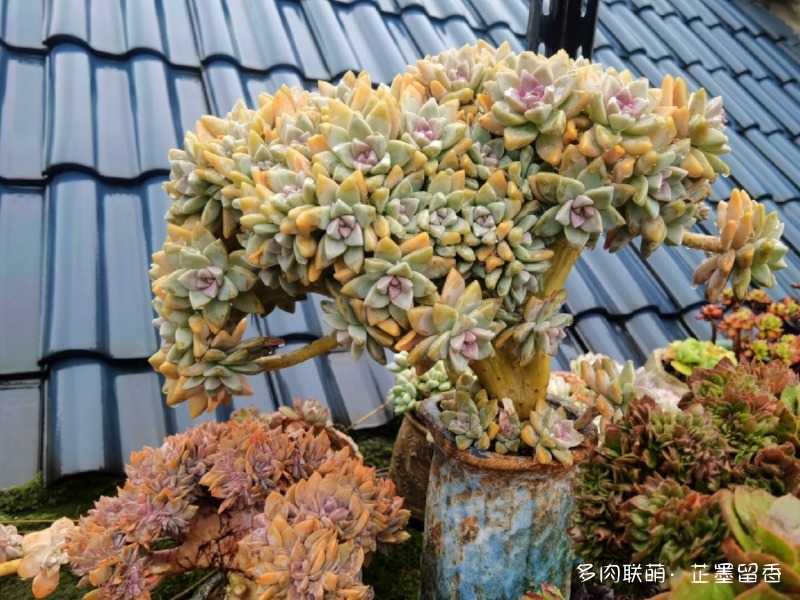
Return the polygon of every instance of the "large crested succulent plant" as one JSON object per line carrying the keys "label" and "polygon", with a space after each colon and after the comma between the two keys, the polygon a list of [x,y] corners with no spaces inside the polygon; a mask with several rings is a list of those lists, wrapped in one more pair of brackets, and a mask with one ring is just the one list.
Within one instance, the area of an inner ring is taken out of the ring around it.
{"label": "large crested succulent plant", "polygon": [[57,586],[61,567],[69,568],[81,579],[79,586],[95,588],[86,597],[114,600],[148,600],[166,575],[208,568],[228,572],[256,597],[333,599],[338,598],[373,598],[373,591],[360,580],[363,565],[375,551],[410,537],[404,530],[409,517],[391,481],[377,478],[375,469],[364,466],[351,439],[325,425],[329,414],[318,402],[296,402],[293,409],[265,415],[252,408],[239,411],[226,423],[209,422],[165,439],[164,445],[135,452],[126,470],[128,478],[116,497],[103,497],[76,523],[62,518],[47,529],[25,535],[20,541],[11,528],[0,529],[0,558],[21,558],[17,572],[24,578],[32,578],[35,597],[48,596]]}
{"label": "large crested succulent plant", "polygon": [[[367,74],[348,73],[337,83],[321,83],[317,92],[287,87],[259,97],[259,106],[250,110],[239,102],[225,118],[203,116],[180,150],[171,152],[169,234],[163,250],[154,254],[151,275],[162,345],[152,362],[167,378],[166,390],[173,402],[191,398],[195,408],[213,406],[249,389],[237,375],[291,366],[342,344],[384,362],[384,349],[409,351],[409,359],[421,372],[442,360],[453,379],[470,365],[492,398],[513,400],[518,415],[528,415],[545,393],[549,373],[548,352],[552,352],[569,317],[550,312],[579,253],[606,235],[605,246],[613,251],[640,237],[644,257],[663,244],[688,246],[709,253],[694,278],[716,296],[731,277],[736,296],[743,296],[750,281],[769,286],[784,263],[778,218],[739,190],[716,211],[720,237],[687,231],[709,215],[710,182],[729,171],[720,158],[728,150],[722,101],[669,76],[656,88],[646,80],[559,52],[550,57],[480,43],[421,59],[387,85],[375,85]],[[334,333],[285,355],[271,356],[271,342],[236,349],[235,358],[208,351],[211,335],[233,334],[244,316],[290,309],[313,292],[332,297],[324,311]],[[779,351],[791,354],[793,346],[787,340]]]}

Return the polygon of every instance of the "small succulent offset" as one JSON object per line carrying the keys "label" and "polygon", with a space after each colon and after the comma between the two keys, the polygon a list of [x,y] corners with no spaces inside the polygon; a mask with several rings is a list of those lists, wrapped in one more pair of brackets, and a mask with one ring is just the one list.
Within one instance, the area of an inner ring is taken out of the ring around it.
{"label": "small succulent offset", "polygon": [[33,578],[32,590],[35,597],[40,598],[47,596],[55,590],[59,583],[61,566],[67,563],[69,558],[63,547],[75,525],[71,519],[63,518],[56,521],[47,529],[28,534],[22,539],[22,559],[18,567],[18,573],[21,578]]}
{"label": "small succulent offset", "polygon": [[57,586],[62,565],[81,578],[79,586],[96,588],[85,597],[113,600],[147,600],[167,575],[208,568],[223,570],[253,592],[253,597],[326,599],[331,598],[373,598],[373,591],[361,581],[361,569],[373,553],[410,537],[403,530],[409,517],[391,481],[378,478],[374,468],[365,467],[351,439],[326,425],[329,414],[319,403],[311,401],[271,414],[260,414],[255,408],[236,412],[228,423],[208,422],[168,438],[160,448],[146,448],[133,454],[126,470],[128,478],[116,497],[103,497],[76,523],[63,518],[45,530],[26,535],[20,543],[9,529],[0,530],[7,559],[22,554],[17,573],[23,578],[32,578],[35,597],[48,596]]}
{"label": "small succulent offset", "polygon": [[489,400],[488,395],[485,390],[479,389],[477,381],[465,379],[460,380],[453,396],[442,400],[442,409],[441,420],[445,428],[454,434],[456,446],[462,451],[474,446],[477,450],[486,450],[490,448],[492,441],[500,430],[496,419],[499,409],[497,400]]}
{"label": "small succulent offset", "polygon": [[496,345],[499,348],[507,344],[513,351],[514,355],[519,357],[519,363],[522,368],[533,360],[535,351],[539,350],[548,355],[557,355],[558,344],[565,336],[564,328],[572,323],[572,316],[567,313],[559,312],[566,301],[567,294],[565,289],[549,294],[544,300],[534,296],[530,298],[522,313],[522,322],[505,329],[498,337]]}
{"label": "small succulent offset", "polygon": [[[750,280],[769,287],[784,264],[779,218],[738,190],[717,210],[718,237],[688,230],[709,215],[710,182],[729,171],[720,156],[729,151],[721,100],[669,76],[656,88],[645,79],[560,52],[550,57],[480,43],[422,58],[387,84],[373,86],[368,74],[346,74],[339,83],[320,83],[316,92],[287,87],[259,97],[259,106],[250,110],[239,102],[226,117],[203,117],[180,149],[171,152],[169,231],[163,250],[154,254],[151,275],[162,345],[152,362],[167,379],[165,389],[172,403],[191,400],[193,414],[250,391],[240,376],[291,366],[341,345],[384,363],[386,349],[409,352],[408,359],[420,373],[442,361],[451,380],[471,368],[491,398],[512,400],[517,414],[525,418],[544,397],[549,375],[548,353],[554,353],[570,317],[558,313],[566,277],[585,247],[593,247],[605,233],[605,247],[614,252],[639,238],[644,257],[663,244],[702,250],[709,254],[694,278],[715,298],[732,276],[735,295],[743,297]],[[273,341],[236,342],[235,348],[211,348],[212,335],[233,334],[246,315],[289,309],[312,293],[329,296],[324,318],[334,332],[284,355],[273,355]],[[791,353],[789,340],[778,351]]]}
{"label": "small succulent offset", "polygon": [[0,524],[0,563],[13,560],[22,557],[23,553],[22,546],[22,536],[17,532],[17,528],[12,525],[4,525]]}
{"label": "small succulent offset", "polygon": [[568,417],[562,406],[555,410],[545,402],[540,402],[530,414],[529,420],[521,432],[522,441],[529,446],[534,449],[537,462],[544,464],[552,463],[554,459],[560,463],[568,466],[573,464],[573,457],[571,449],[581,444],[584,440],[584,436],[574,428],[574,422]]}
{"label": "small succulent offset", "polygon": [[[387,393],[387,399],[393,404],[396,414],[402,414],[408,411],[416,412],[422,400],[452,390],[454,385],[447,373],[443,362],[438,362],[430,369],[419,376],[415,368],[407,362],[408,353],[404,351],[396,354],[393,361],[386,367],[395,374],[395,383]],[[469,368],[465,374],[470,377],[475,377]]]}
{"label": "small succulent offset", "polygon": [[627,361],[623,367],[606,357],[602,357],[596,360],[591,364],[586,360],[579,362],[580,376],[588,388],[596,395],[590,404],[591,410],[587,411],[581,419],[585,421],[592,417],[600,416],[601,429],[604,430],[611,423],[616,422],[623,418],[633,400],[637,398],[637,391],[635,385],[635,372],[632,361]]}
{"label": "small succulent offset", "polygon": [[688,338],[684,340],[674,341],[668,345],[664,353],[664,360],[679,374],[684,377],[689,377],[695,368],[711,369],[724,358],[735,360],[735,353],[709,341],[700,341],[694,338]]}
{"label": "small succulent offset", "polygon": [[698,268],[693,278],[693,284],[709,284],[709,296],[712,300],[717,298],[730,277],[736,298],[743,299],[752,280],[765,287],[773,287],[775,283],[774,271],[785,267],[784,256],[789,249],[779,241],[784,228],[776,212],[767,214],[765,207],[752,200],[745,191],[734,190],[728,203],[720,201],[717,211],[717,224],[720,234],[719,243],[706,249],[710,255]]}

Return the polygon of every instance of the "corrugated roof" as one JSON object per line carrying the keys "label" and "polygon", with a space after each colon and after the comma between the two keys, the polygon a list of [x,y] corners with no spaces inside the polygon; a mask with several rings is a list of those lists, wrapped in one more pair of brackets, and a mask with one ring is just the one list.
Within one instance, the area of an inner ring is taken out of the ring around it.
{"label": "corrugated roof", "polygon": [[[140,0],[124,3],[71,0],[3,0],[0,15],[0,229],[0,345],[0,454],[16,458],[0,468],[0,487],[22,483],[42,467],[50,480],[85,470],[119,470],[128,451],[188,425],[186,408],[165,408],[158,378],[145,361],[156,345],[147,272],[149,256],[165,237],[163,215],[169,202],[159,185],[168,176],[166,150],[177,145],[202,113],[225,114],[239,97],[255,106],[258,94],[286,84],[312,85],[316,79],[334,80],[348,70],[367,69],[377,81],[386,81],[420,56],[484,39],[522,51],[529,1],[437,0]],[[727,196],[732,186],[743,186],[783,213],[794,260],[800,239],[800,114],[800,42],[791,30],[751,0],[603,0],[594,59],[657,80],[670,72],[723,96],[730,122],[732,177],[714,185],[718,197]],[[575,324],[556,364],[563,368],[576,353],[590,349],[641,362],[652,349],[689,333],[706,334],[693,316],[702,294],[688,284],[699,257],[682,249],[663,249],[644,264],[633,248],[614,254],[587,252],[567,283]],[[354,365],[346,353],[336,353],[287,370],[254,378],[255,397],[236,401],[270,410],[296,396],[314,396],[327,401],[338,421],[351,421],[379,406],[390,378],[386,371],[366,360]],[[324,332],[314,298],[293,314],[275,314],[255,324],[252,330],[286,338],[290,348]],[[779,277],[782,294],[800,275],[796,259]],[[382,412],[366,424],[380,424],[388,415]]]}

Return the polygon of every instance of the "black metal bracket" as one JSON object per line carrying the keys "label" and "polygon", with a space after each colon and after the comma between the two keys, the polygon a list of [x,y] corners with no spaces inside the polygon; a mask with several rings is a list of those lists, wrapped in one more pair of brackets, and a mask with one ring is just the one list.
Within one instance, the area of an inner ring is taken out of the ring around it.
{"label": "black metal bracket", "polygon": [[550,56],[562,48],[572,57],[583,56],[590,59],[593,48],[594,36],[599,7],[599,0],[531,0],[526,42],[526,48]]}

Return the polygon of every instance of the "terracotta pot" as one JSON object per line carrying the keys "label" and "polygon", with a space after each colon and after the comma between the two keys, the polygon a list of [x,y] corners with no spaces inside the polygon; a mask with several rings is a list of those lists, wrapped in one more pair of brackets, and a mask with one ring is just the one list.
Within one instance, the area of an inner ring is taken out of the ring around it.
{"label": "terracotta pot", "polygon": [[404,414],[403,421],[395,442],[391,459],[389,475],[396,485],[398,494],[404,498],[404,507],[410,510],[413,518],[423,521],[425,512],[425,504],[434,445],[427,440],[427,429],[411,410]]}
{"label": "terracotta pot", "polygon": [[644,366],[645,371],[653,377],[653,382],[657,387],[668,390],[676,394],[680,398],[690,391],[687,384],[677,377],[668,372],[665,367],[664,358],[665,349],[655,349],[648,358]]}
{"label": "terracotta pot", "polygon": [[[429,483],[425,517],[425,536],[421,565],[421,600],[500,600],[515,599],[542,583],[556,585],[568,598],[571,570],[574,562],[567,530],[569,517],[574,505],[574,487],[579,471],[578,464],[568,467],[560,464],[540,465],[532,457],[501,455],[491,452],[457,449],[452,434],[442,426],[436,397],[422,403],[420,415],[436,441]],[[577,464],[586,456],[579,450],[574,453]]]}

